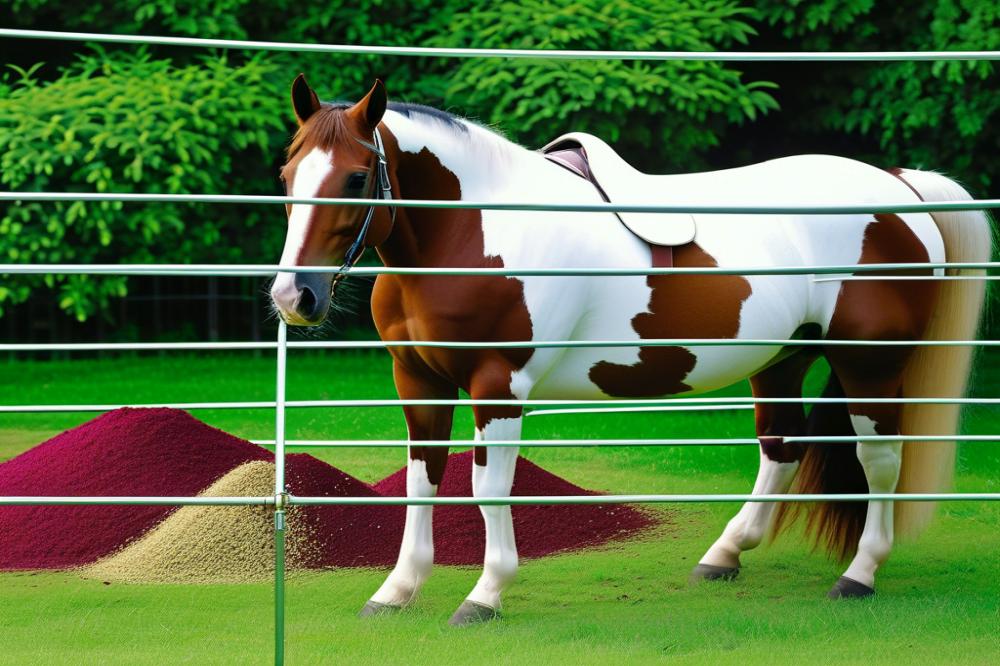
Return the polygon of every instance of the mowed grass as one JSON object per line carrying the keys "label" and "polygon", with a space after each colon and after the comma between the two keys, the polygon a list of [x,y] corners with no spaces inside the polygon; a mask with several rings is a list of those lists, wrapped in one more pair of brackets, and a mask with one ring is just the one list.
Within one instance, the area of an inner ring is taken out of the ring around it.
{"label": "mowed grass", "polygon": [[[739,581],[688,587],[687,573],[738,507],[710,504],[655,507],[664,524],[646,537],[602,549],[524,562],[518,579],[505,597],[504,621],[455,631],[445,622],[479,576],[475,568],[438,567],[415,606],[402,615],[361,622],[354,614],[385,577],[385,570],[345,570],[293,576],[288,585],[287,652],[288,663],[424,664],[537,663],[836,663],[995,663],[1000,657],[1000,506],[984,503],[953,503],[942,506],[933,527],[917,542],[899,545],[879,575],[877,598],[856,602],[829,602],[824,595],[844,567],[815,552],[794,532],[746,557]],[[268,585],[103,585],[68,572],[0,574],[0,663],[236,663],[265,664],[272,659],[272,587]],[[0,403],[137,403],[273,399],[274,358],[244,353],[109,358],[101,360],[0,363]],[[748,492],[758,465],[754,447],[674,447],[670,448],[526,449],[522,454],[582,486],[612,492]],[[525,438],[622,437],[742,437],[754,435],[750,412],[717,412],[527,417]],[[293,352],[289,361],[289,398],[394,398],[387,355],[365,353],[311,354]],[[289,412],[289,438],[404,438],[405,428],[398,408],[357,410],[303,409]],[[92,418],[94,414],[1,414],[0,460],[7,459],[59,432]],[[379,479],[404,464],[404,454],[398,450],[342,449],[309,451],[366,481]],[[1000,450],[994,443],[962,446],[956,488],[960,491],[997,491]],[[231,433],[248,438],[273,438],[272,410],[214,410],[194,415]],[[985,353],[980,359],[976,393],[1000,396],[1000,358]],[[963,430],[970,433],[1000,432],[996,407],[967,409]],[[458,410],[454,437],[468,439],[472,430],[470,411]],[[821,368],[810,379],[810,391],[817,391]],[[747,388],[739,385],[724,393],[741,396]]]}

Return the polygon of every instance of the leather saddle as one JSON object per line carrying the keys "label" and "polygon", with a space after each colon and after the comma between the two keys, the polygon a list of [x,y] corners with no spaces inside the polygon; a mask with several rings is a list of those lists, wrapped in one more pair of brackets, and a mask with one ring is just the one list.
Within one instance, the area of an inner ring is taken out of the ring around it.
{"label": "leather saddle", "polygon": [[[547,144],[541,151],[546,158],[592,183],[604,199],[609,203],[639,205],[665,205],[661,176],[644,174],[633,168],[606,143],[597,137],[586,133],[568,133]],[[615,214],[631,232],[651,244],[654,252],[654,263],[662,264],[665,258],[662,250],[657,252],[658,248],[668,248],[689,243],[694,239],[696,231],[695,219],[691,214],[668,213],[635,213],[621,212]]]}

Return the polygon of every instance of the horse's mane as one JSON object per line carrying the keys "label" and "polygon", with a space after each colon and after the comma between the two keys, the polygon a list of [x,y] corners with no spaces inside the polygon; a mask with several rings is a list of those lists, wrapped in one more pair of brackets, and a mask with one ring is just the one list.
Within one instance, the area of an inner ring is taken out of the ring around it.
{"label": "horse's mane", "polygon": [[387,108],[409,118],[423,116],[427,118],[433,119],[461,133],[468,133],[468,122],[448,112],[432,107],[420,104],[404,102],[390,102]]}
{"label": "horse's mane", "polygon": [[[289,158],[307,144],[327,151],[349,131],[343,117],[343,111],[350,107],[351,103],[341,102],[324,102],[318,110],[314,113],[299,127],[286,151]],[[460,133],[468,134],[469,128],[467,122],[448,112],[420,104],[404,102],[389,102],[388,109],[412,119],[422,118],[434,120]]]}

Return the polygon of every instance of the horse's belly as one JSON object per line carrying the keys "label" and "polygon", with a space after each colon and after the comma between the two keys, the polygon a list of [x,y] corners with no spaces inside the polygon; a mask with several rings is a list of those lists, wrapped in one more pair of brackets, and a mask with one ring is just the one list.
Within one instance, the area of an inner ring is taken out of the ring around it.
{"label": "horse's belly", "polygon": [[[639,370],[641,361],[624,364],[606,354],[572,350],[566,353],[539,382],[535,384],[529,395],[536,399],[593,399],[669,397],[674,395],[703,393],[736,383],[753,374],[768,363],[780,349],[775,347],[741,347],[728,349],[701,347],[664,347],[662,354],[665,359],[693,357],[699,371],[695,380],[685,374],[682,366],[674,363],[652,364],[646,370]],[[621,365],[622,382],[619,386],[627,388],[610,395],[596,383],[592,374],[595,368],[604,368]],[[684,384],[684,390],[663,391],[662,387],[665,382]],[[633,382],[628,381],[633,377],[637,379]]]}
{"label": "horse's belly", "polygon": [[[607,347],[537,348],[528,364],[515,375],[515,394],[542,399],[585,399],[657,397],[710,391],[740,381],[766,365],[782,349],[778,346],[726,345],[642,345],[643,339],[789,339],[800,325],[804,310],[805,278],[760,276],[736,281],[746,285],[746,291],[730,295],[728,304],[724,297],[706,298],[699,309],[692,303],[677,303],[675,292],[657,296],[644,277],[605,279],[598,287],[585,315],[577,321],[570,334],[561,337],[576,340],[635,341],[635,346]],[[559,339],[556,329],[534,339]],[[671,305],[665,312],[661,309],[664,298]],[[694,289],[691,299],[705,298]],[[553,319],[537,317],[538,323]]]}

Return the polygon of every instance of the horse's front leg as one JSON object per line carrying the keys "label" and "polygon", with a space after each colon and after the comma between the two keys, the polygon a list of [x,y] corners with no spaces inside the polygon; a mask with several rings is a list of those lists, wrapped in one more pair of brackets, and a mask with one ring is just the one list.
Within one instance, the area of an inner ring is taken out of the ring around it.
{"label": "horse's front leg", "polygon": [[[479,507],[485,524],[485,552],[483,572],[473,589],[450,620],[450,625],[464,625],[498,617],[501,604],[501,593],[517,574],[518,560],[510,505]],[[518,453],[517,446],[480,446],[475,448],[472,475],[473,493],[475,497],[505,497],[510,496]],[[506,407],[474,407],[476,430],[475,439],[483,442],[521,439],[522,409]],[[496,397],[496,393],[472,396],[480,398]],[[508,392],[500,396],[507,399],[512,397]]]}
{"label": "horse's front leg", "polygon": [[[383,584],[365,605],[360,613],[362,617],[400,609],[412,601],[431,572],[434,552],[432,533],[432,506],[408,506],[400,551],[396,565]],[[431,497],[435,495],[444,473],[448,454],[447,447],[420,446],[418,441],[450,439],[454,407],[450,406],[403,407],[410,441],[407,471],[407,497]],[[457,393],[456,388],[446,386],[428,376],[411,372],[397,361],[394,366],[394,378],[400,399],[436,398],[441,399],[453,399]]]}

